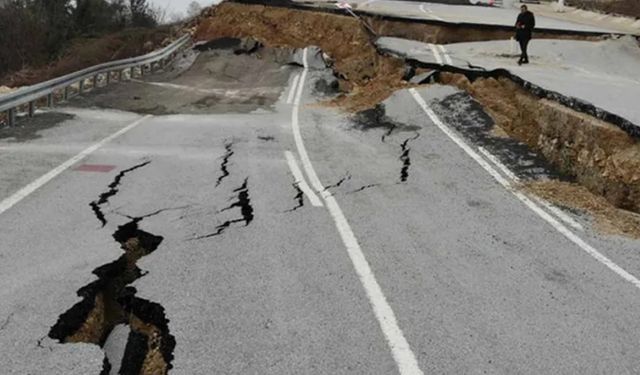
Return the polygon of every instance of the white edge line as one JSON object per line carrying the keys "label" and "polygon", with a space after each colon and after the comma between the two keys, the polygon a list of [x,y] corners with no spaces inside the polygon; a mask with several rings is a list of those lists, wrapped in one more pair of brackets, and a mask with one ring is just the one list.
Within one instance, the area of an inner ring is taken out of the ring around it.
{"label": "white edge line", "polygon": [[447,64],[452,65],[453,65],[452,60],[448,53],[448,52],[445,47],[446,46],[440,45],[438,45],[438,47],[441,51],[442,52],[447,63]]}
{"label": "white edge line", "polygon": [[533,195],[529,195],[531,198],[546,208],[554,214],[568,225],[575,229],[580,231],[584,231],[584,227],[560,209],[549,202],[539,197]]}
{"label": "white edge line", "polygon": [[500,161],[496,156],[492,154],[483,147],[478,147],[478,150],[488,159],[492,162],[509,178],[515,182],[518,183],[520,182],[520,179]]}
{"label": "white edge line", "polygon": [[302,162],[303,167],[313,186],[321,195],[341,237],[358,278],[362,284],[376,318],[380,326],[401,375],[423,375],[415,357],[398,323],[395,315],[374,275],[372,270],[347,220],[333,195],[324,189],[310,161],[299,129],[298,116],[300,102],[308,69],[307,62],[307,49],[303,53],[303,61],[304,69],[299,83],[300,87],[292,110],[292,127],[295,143]]}
{"label": "white edge line", "polygon": [[288,104],[292,104],[298,85],[298,82],[300,78],[300,73],[296,74],[293,80],[286,103]]}
{"label": "white edge line", "polygon": [[137,126],[148,118],[153,117],[152,115],[146,115],[109,136],[94,144],[82,151],[58,166],[22,188],[9,197],[0,202],[0,215],[47,183],[78,162],[104,145],[109,142],[127,132]]}
{"label": "white edge line", "polygon": [[296,184],[297,184],[300,189],[307,197],[312,205],[316,207],[321,207],[323,206],[322,202],[309,186],[304,178],[302,173],[293,153],[290,151],[285,151],[285,157],[288,163]]}
{"label": "white edge line", "polygon": [[428,45],[432,52],[435,58],[437,63],[441,65],[443,64],[443,61],[438,51],[438,50],[434,44],[429,43]]}
{"label": "white edge line", "polygon": [[517,190],[512,188],[508,181],[501,175],[464,141],[439,119],[416,90],[412,88],[410,92],[418,104],[429,117],[436,126],[442,131],[455,143],[461,148],[503,186],[543,219],[569,240],[575,244],[599,262],[606,266],[616,274],[640,289],[640,280],[609,259],[583,240],[555,218],[540,207],[522,193]]}
{"label": "white edge line", "polygon": [[314,190],[320,193],[325,190],[313,168],[309,157],[303,142],[299,126],[299,110],[301,99],[308,70],[307,55],[307,49],[305,48],[303,52],[303,63],[304,69],[301,76],[295,100],[293,104],[292,117],[292,128],[295,142],[303,168],[306,173],[310,183]]}
{"label": "white edge line", "polygon": [[441,21],[445,21],[442,18],[434,14],[432,10],[427,8],[425,8],[425,4],[423,2],[419,7],[419,8],[426,16]]}
{"label": "white edge line", "polygon": [[[584,227],[560,209],[549,202],[534,195],[528,194],[529,197],[546,208],[571,227],[577,230],[584,231]],[[498,158],[483,147],[478,147],[478,150],[495,165],[509,178],[516,183],[520,183],[521,180],[498,159]]]}

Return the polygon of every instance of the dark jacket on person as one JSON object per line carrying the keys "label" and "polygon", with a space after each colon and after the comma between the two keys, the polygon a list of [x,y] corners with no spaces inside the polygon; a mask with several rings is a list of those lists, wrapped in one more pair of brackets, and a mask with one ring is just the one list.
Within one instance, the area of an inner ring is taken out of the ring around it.
{"label": "dark jacket on person", "polygon": [[517,18],[516,25],[516,40],[528,40],[532,38],[532,32],[535,26],[535,18],[533,12],[528,11],[519,14]]}

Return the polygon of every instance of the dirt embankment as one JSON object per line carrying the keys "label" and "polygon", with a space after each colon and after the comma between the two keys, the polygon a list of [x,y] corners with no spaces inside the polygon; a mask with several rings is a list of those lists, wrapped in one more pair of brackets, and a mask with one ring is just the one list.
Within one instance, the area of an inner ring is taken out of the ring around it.
{"label": "dirt embankment", "polygon": [[636,18],[640,18],[640,1],[636,0],[568,0],[567,4],[588,10],[622,15]]}
{"label": "dirt embankment", "polygon": [[302,48],[312,45],[318,46],[335,61],[334,70],[339,77],[342,91],[351,93],[339,99],[340,104],[346,109],[355,111],[368,108],[383,100],[398,88],[406,87],[406,82],[402,81],[406,64],[401,60],[379,55],[373,45],[371,37],[360,22],[353,18],[321,12],[296,10],[277,7],[270,7],[232,3],[223,3],[218,6],[211,8],[199,18],[193,34],[197,41],[207,41],[224,37],[232,37],[237,38],[252,37],[269,47],[282,48]]}
{"label": "dirt embankment", "polygon": [[525,143],[539,152],[562,172],[576,177],[577,182],[595,194],[603,197],[614,206],[636,212],[640,212],[640,142],[613,125],[573,110],[551,101],[533,96],[506,78],[494,79],[478,79],[472,82],[462,75],[446,73],[441,73],[442,82],[454,85],[469,92],[481,103],[494,119],[497,125],[513,137]]}
{"label": "dirt embankment", "polygon": [[72,41],[70,45],[60,58],[46,66],[26,67],[19,71],[6,74],[0,78],[0,86],[17,87],[31,85],[71,73],[88,67],[106,62],[137,56],[147,53],[166,45],[170,44],[177,34],[177,30],[170,27],[162,27],[152,29],[142,28],[130,29],[97,38],[79,38]]}

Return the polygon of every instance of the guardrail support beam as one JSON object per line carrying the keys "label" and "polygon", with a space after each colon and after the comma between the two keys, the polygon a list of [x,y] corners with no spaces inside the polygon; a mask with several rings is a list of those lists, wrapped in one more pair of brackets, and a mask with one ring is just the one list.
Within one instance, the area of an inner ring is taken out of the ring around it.
{"label": "guardrail support beam", "polygon": [[66,102],[69,98],[69,86],[64,87],[63,98]]}
{"label": "guardrail support beam", "polygon": [[7,121],[8,126],[11,127],[15,125],[16,121],[16,110],[17,109],[13,108],[6,111]]}
{"label": "guardrail support beam", "polygon": [[52,108],[54,105],[54,98],[53,93],[51,93],[47,95],[47,107]]}
{"label": "guardrail support beam", "polygon": [[124,76],[124,72],[121,68],[118,73],[118,81],[121,82],[123,81]]}
{"label": "guardrail support beam", "polygon": [[97,74],[92,77],[93,89],[94,89],[98,88],[98,74]]}
{"label": "guardrail support beam", "polygon": [[30,101],[28,104],[28,115],[29,117],[33,117],[35,113],[35,103],[34,101]]}
{"label": "guardrail support beam", "polygon": [[111,82],[111,71],[108,71],[106,74],[106,85],[109,85]]}
{"label": "guardrail support beam", "polygon": [[82,94],[84,92],[84,88],[85,80],[83,79],[81,80],[80,80],[78,84],[78,88],[79,94]]}

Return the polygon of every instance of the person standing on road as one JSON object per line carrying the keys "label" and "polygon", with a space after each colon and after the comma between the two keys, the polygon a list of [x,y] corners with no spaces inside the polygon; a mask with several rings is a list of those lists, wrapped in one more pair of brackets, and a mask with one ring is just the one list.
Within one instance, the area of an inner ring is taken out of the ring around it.
{"label": "person standing on road", "polygon": [[518,15],[515,27],[516,27],[516,40],[519,42],[521,50],[521,54],[520,58],[518,62],[519,65],[529,63],[528,54],[527,50],[529,42],[532,38],[532,33],[535,26],[535,18],[533,13],[529,11],[527,5],[522,5],[520,14]]}

